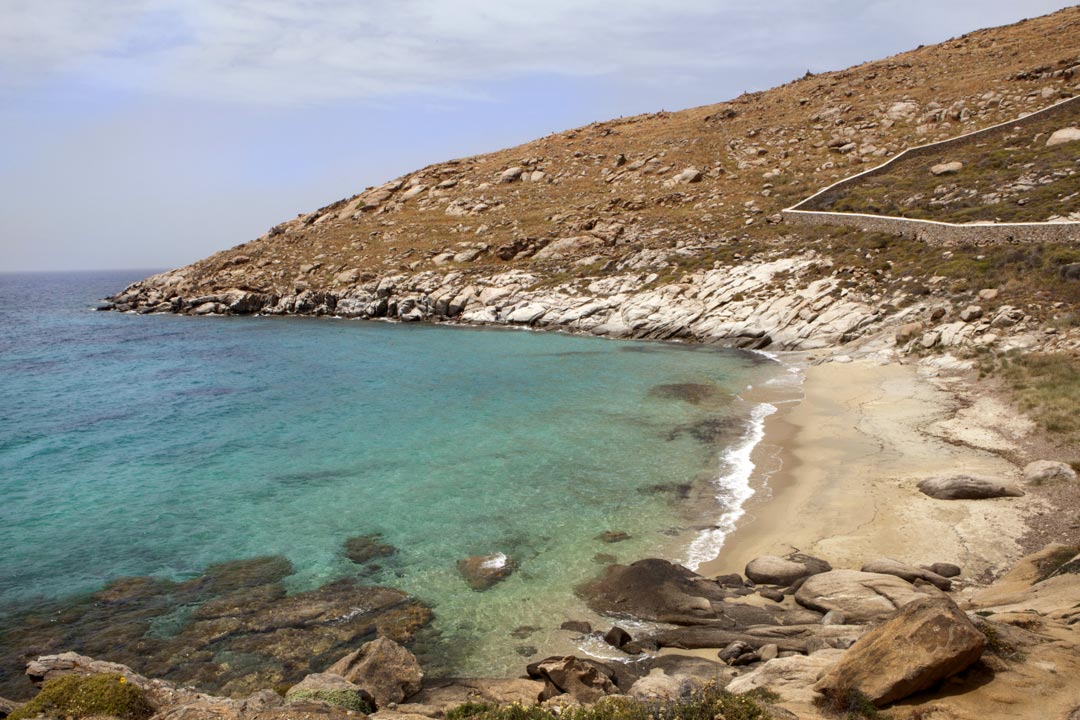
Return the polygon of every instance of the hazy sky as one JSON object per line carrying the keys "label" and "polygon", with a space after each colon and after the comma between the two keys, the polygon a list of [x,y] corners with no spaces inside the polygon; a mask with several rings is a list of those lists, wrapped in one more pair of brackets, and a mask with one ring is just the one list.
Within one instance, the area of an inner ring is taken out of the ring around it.
{"label": "hazy sky", "polygon": [[712,103],[788,81],[806,72],[838,69],[989,26],[1004,24],[1069,6],[1058,0],[549,0],[0,0],[0,270],[151,268],[178,266],[256,237],[276,223],[432,162],[493,150],[599,119]]}

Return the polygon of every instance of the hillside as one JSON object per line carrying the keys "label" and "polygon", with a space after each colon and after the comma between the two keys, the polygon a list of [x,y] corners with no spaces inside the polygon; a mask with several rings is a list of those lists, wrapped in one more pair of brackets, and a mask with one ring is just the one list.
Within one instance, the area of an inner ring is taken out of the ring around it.
{"label": "hillside", "polygon": [[[556,327],[612,337],[679,338],[751,347],[798,349],[837,346],[895,324],[919,321],[938,330],[918,337],[922,350],[951,345],[1076,348],[1071,328],[1080,297],[1080,247],[1069,245],[932,248],[919,243],[846,230],[788,227],[778,212],[832,182],[882,162],[903,149],[997,124],[1072,96],[1080,85],[1080,6],[1036,19],[986,30],[845,70],[805,77],[777,88],[706,107],[600,122],[491,154],[438,163],[282,223],[256,239],[177,270],[147,279],[110,299],[109,309],[198,314],[304,314],[413,320],[434,319]],[[979,301],[981,324],[957,318],[961,308]]]}

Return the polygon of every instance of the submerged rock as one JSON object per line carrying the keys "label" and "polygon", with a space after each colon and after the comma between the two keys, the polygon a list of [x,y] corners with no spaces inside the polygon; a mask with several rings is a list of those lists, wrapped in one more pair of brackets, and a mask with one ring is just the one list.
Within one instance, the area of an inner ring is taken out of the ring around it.
{"label": "submerged rock", "polygon": [[510,576],[516,568],[516,564],[513,559],[503,553],[493,553],[495,554],[468,557],[458,561],[457,566],[458,570],[472,589],[479,591],[486,590]]}
{"label": "submerged rock", "polygon": [[357,564],[363,564],[380,557],[387,557],[396,553],[397,549],[392,545],[383,542],[383,536],[380,533],[351,537],[344,542],[344,554],[348,559]]}
{"label": "submerged rock", "polygon": [[714,385],[699,383],[675,383],[655,385],[648,394],[657,398],[680,400],[695,405],[699,405],[712,398],[718,393],[718,388]]}

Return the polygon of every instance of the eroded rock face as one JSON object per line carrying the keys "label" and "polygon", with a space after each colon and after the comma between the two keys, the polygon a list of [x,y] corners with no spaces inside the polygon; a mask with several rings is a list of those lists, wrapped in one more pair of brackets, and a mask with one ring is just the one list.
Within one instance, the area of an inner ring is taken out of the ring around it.
{"label": "eroded rock face", "polygon": [[422,690],[423,671],[413,654],[392,640],[381,636],[342,658],[327,669],[327,673],[338,675],[369,693],[379,708],[391,703],[399,703]]}
{"label": "eroded rock face", "polygon": [[660,701],[667,702],[685,700],[691,697],[693,693],[701,687],[700,681],[687,675],[669,675],[661,669],[657,668],[652,670],[650,674],[638,680],[630,687],[628,694],[635,699],[645,702],[655,702]]}
{"label": "eroded rock face", "polygon": [[847,623],[858,624],[873,622],[892,614],[896,609],[925,596],[920,590],[904,580],[894,576],[850,570],[833,570],[807,579],[795,594],[796,601],[805,607],[824,613],[835,610],[843,614]]}
{"label": "eroded rock face", "polygon": [[964,670],[980,658],[985,646],[985,637],[948,597],[925,597],[909,603],[886,622],[865,634],[815,686],[815,690],[827,696],[853,689],[859,690],[879,706],[887,705],[932,686],[941,680]]}
{"label": "eroded rock face", "polygon": [[823,560],[798,553],[794,553],[784,558],[773,556],[761,556],[750,561],[747,565],[744,572],[749,579],[758,584],[765,584],[787,586],[803,578],[832,570],[831,564]]}
{"label": "eroded rock face", "polygon": [[726,688],[732,693],[745,693],[758,688],[767,688],[779,694],[783,701],[811,704],[814,694],[811,687],[844,655],[844,650],[826,649],[808,656],[800,655],[771,660],[750,672],[733,679]]}
{"label": "eroded rock face", "polygon": [[920,492],[936,499],[947,500],[960,500],[985,499],[1001,497],[1018,497],[1023,496],[1024,492],[1015,487],[991,478],[963,475],[953,475],[951,476],[939,476],[925,479],[919,482],[917,486]]}

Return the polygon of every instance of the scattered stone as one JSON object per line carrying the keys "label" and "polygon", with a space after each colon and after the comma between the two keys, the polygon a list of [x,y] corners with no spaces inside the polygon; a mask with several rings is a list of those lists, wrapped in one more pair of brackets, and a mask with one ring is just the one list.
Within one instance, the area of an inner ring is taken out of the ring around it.
{"label": "scattered stone", "polygon": [[768,587],[759,587],[757,591],[759,595],[775,602],[783,602],[784,596],[783,592],[777,589]]}
{"label": "scattered stone", "polygon": [[833,669],[813,687],[828,698],[856,688],[878,706],[884,706],[931,687],[938,682],[966,669],[980,658],[986,644],[985,637],[951,599],[943,596],[921,598],[907,605],[886,622],[868,632],[848,650]]}
{"label": "scattered stone", "polygon": [[402,646],[386,637],[380,637],[343,657],[327,669],[326,673],[338,675],[370,693],[378,707],[384,707],[389,703],[399,703],[420,691],[422,686],[423,672],[414,655]]}
{"label": "scattered stone", "polygon": [[767,662],[777,658],[780,650],[776,644],[767,644],[758,649],[758,654],[760,661]]}
{"label": "scattered stone", "polygon": [[965,475],[931,477],[920,481],[917,486],[920,492],[936,499],[949,500],[987,499],[1001,497],[1019,497],[1024,495],[1023,491],[990,478]]}
{"label": "scattered stone", "polygon": [[1080,128],[1076,127],[1068,127],[1056,131],[1047,139],[1046,146],[1050,147],[1080,140]]}
{"label": "scattered stone", "polygon": [[795,594],[796,601],[802,606],[824,613],[834,610],[842,612],[847,622],[853,624],[860,624],[877,621],[893,613],[897,609],[925,595],[911,584],[895,576],[847,570],[833,570],[808,578]]}
{"label": "scattered stone", "polygon": [[1025,482],[1036,485],[1045,483],[1062,481],[1067,482],[1077,481],[1077,472],[1066,463],[1046,460],[1038,460],[1030,463],[1024,467],[1023,474]]}
{"label": "scattered stone", "polygon": [[949,175],[957,173],[965,167],[962,162],[956,161],[933,165],[930,170],[930,173],[935,176]]}
{"label": "scattered stone", "polygon": [[678,183],[688,184],[693,183],[697,183],[701,181],[703,176],[700,170],[694,167],[688,167],[673,178]]}
{"label": "scattered stone", "polygon": [[514,182],[520,179],[523,172],[523,167],[515,166],[504,171],[499,175],[498,180],[499,183],[506,184]]}
{"label": "scattered stone", "polygon": [[730,664],[737,658],[753,650],[750,645],[742,641],[733,641],[718,652],[719,659]]}
{"label": "scattered stone", "polygon": [[913,322],[904,324],[898,327],[894,335],[896,343],[899,345],[905,344],[919,335],[924,332],[924,324],[920,322]]}
{"label": "scattered stone", "polygon": [[961,310],[959,315],[960,319],[965,322],[972,322],[982,317],[983,313],[983,309],[979,306],[975,305],[971,305]]}
{"label": "scattered stone", "polygon": [[749,579],[758,584],[787,586],[803,578],[832,570],[831,564],[821,559],[799,553],[793,553],[784,558],[773,556],[761,556],[750,561],[746,566],[744,572]]}
{"label": "scattered stone", "polygon": [[460,560],[457,564],[458,570],[472,589],[478,591],[484,591],[510,576],[516,568],[516,563],[509,557],[503,553],[495,553],[490,555],[474,556]]}
{"label": "scattered stone", "polygon": [[978,294],[979,299],[986,301],[996,300],[1000,293],[1000,292],[997,288],[987,288],[979,291]]}
{"label": "scattered stone", "polygon": [[632,641],[633,639],[627,631],[617,626],[613,626],[603,637],[604,641],[616,648],[621,648]]}

